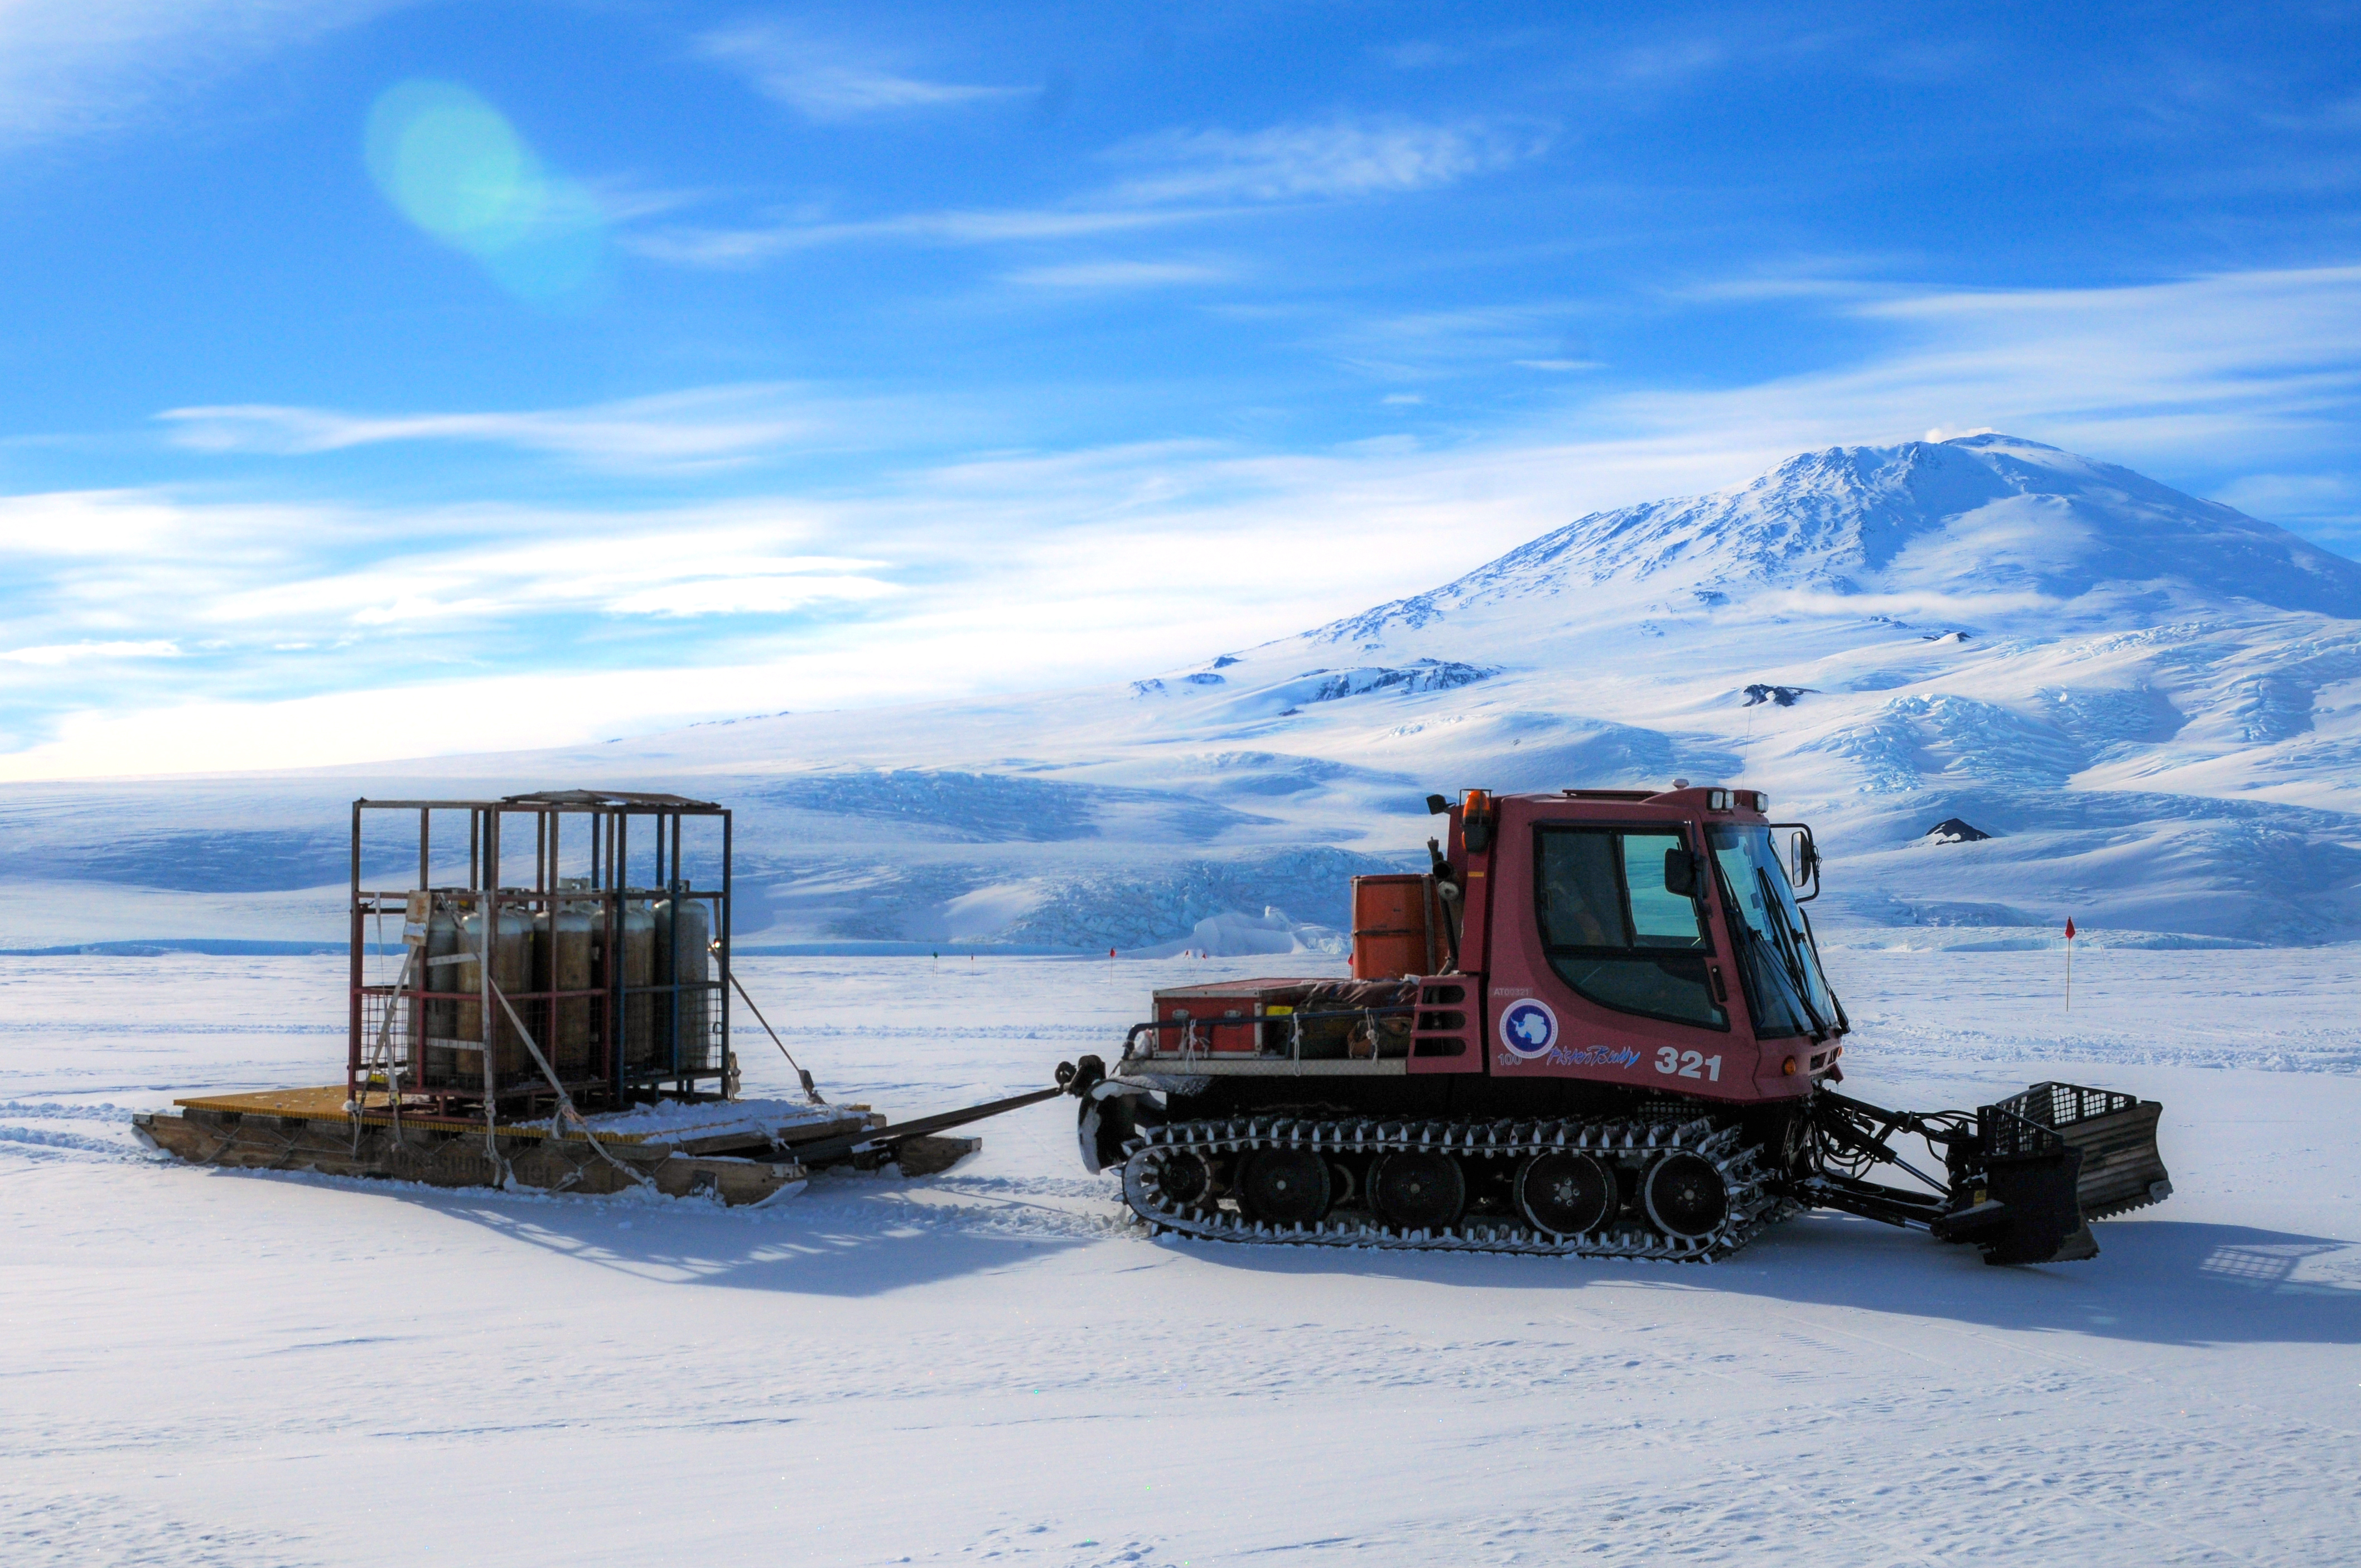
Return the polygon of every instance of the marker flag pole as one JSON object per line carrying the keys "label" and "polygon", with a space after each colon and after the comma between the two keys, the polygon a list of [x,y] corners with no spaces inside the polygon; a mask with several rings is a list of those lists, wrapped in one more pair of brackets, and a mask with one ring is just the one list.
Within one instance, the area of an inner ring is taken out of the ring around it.
{"label": "marker flag pole", "polygon": [[2077,933],[2070,915],[2065,925],[2065,934],[2067,957],[2066,969],[2066,1011],[2070,1013],[2071,992],[2071,979],[2073,943]]}

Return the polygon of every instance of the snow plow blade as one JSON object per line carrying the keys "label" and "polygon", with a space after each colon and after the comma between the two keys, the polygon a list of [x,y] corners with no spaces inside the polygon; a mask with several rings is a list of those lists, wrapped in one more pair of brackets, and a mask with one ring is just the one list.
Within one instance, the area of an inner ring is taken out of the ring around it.
{"label": "snow plow blade", "polygon": [[2097,1255],[2099,1247],[2076,1198],[2081,1154],[2070,1146],[2059,1145],[2037,1152],[1989,1157],[1980,1201],[1936,1219],[1930,1229],[1938,1239],[1979,1245],[1987,1265],[2002,1266],[2082,1260]]}
{"label": "snow plow blade", "polygon": [[[2162,1201],[2173,1190],[2155,1140],[2162,1106],[2123,1092],[2045,1081],[1973,1113],[1894,1113],[1825,1091],[1816,1099],[1816,1120],[1825,1151],[1817,1168],[1795,1185],[1796,1199],[1927,1232],[1943,1240],[1977,1245],[1990,1265],[2019,1265],[2087,1259],[2100,1251],[2089,1223]],[[1896,1134],[1916,1134],[1943,1154],[1949,1180],[1946,1193],[1915,1192],[1861,1179],[1863,1164],[1888,1163],[1910,1169],[1886,1142]]]}
{"label": "snow plow blade", "polygon": [[1976,1113],[1975,1143],[1981,1155],[1982,1180],[1975,1203],[1943,1217],[1932,1229],[1944,1239],[1973,1242],[1982,1248],[1986,1264],[2007,1265],[2082,1260],[2100,1252],[2088,1223],[2160,1201],[2172,1190],[2155,1140],[2161,1104],[2115,1091],[2044,1081]]}
{"label": "snow plow blade", "polygon": [[[2050,1129],[2081,1154],[2076,1192],[2083,1219],[2102,1219],[2158,1202],[2171,1195],[2171,1183],[2156,1142],[2161,1103],[2140,1101],[2130,1094],[2045,1081],[1980,1113],[1980,1120],[1996,1111]],[[1986,1128],[1988,1147],[1993,1133]]]}

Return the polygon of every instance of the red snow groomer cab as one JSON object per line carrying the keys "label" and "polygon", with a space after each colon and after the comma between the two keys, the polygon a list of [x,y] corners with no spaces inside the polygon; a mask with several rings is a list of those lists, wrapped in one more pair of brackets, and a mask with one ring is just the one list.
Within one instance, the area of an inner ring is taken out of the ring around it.
{"label": "red snow groomer cab", "polygon": [[[1161,990],[1112,1065],[1088,1056],[1064,1080],[1081,1101],[1081,1154],[1091,1170],[1119,1169],[1126,1203],[1153,1228],[1220,1240],[1707,1260],[1731,1253],[1770,1223],[1806,1206],[1832,1208],[1981,1245],[1989,1263],[2037,1263],[2094,1255],[2089,1221],[2162,1200],[2171,1189],[2154,1140],[2160,1106],[2127,1094],[2046,1081],[1976,1112],[1888,1113],[1837,1092],[1850,1022],[1825,974],[1805,905],[1819,892],[1820,859],[1808,826],[1773,823],[1754,790],[1679,786],[1665,792],[1604,790],[1428,799],[1450,825],[1425,874],[1356,879],[1353,979],[1256,979]],[[1898,1135],[1923,1138],[1942,1169],[1922,1171],[1891,1144]],[[1872,1182],[1866,1173],[1890,1166],[1917,1185]]]}

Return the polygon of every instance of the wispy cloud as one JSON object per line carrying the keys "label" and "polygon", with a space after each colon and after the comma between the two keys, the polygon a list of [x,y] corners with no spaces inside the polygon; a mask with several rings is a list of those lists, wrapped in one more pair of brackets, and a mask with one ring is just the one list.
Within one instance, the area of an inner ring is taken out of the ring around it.
{"label": "wispy cloud", "polygon": [[83,491],[0,497],[0,557],[17,562],[46,558],[123,555],[154,548],[181,531],[186,520],[180,510],[159,497],[134,491]]}
{"label": "wispy cloud", "polygon": [[766,95],[818,121],[839,121],[994,102],[1031,95],[1033,88],[948,82],[914,74],[868,50],[780,23],[757,23],[705,33],[696,42],[703,57],[743,75]]}
{"label": "wispy cloud", "polygon": [[118,128],[254,61],[394,7],[399,0],[7,0],[0,5],[0,144]]}
{"label": "wispy cloud", "polygon": [[[455,513],[412,518],[412,529],[444,548],[409,551],[381,546],[350,567],[281,575],[212,599],[194,619],[216,632],[243,639],[331,636],[352,628],[422,631],[571,612],[615,617],[778,616],[832,602],[857,603],[893,596],[892,563],[879,559],[796,553],[789,547],[809,531],[809,520],[784,510],[763,521],[695,510],[616,515],[505,509],[498,513]],[[451,534],[467,527],[500,542],[485,544]]]}
{"label": "wispy cloud", "polygon": [[440,442],[490,443],[551,454],[598,467],[642,469],[696,467],[737,463],[841,433],[842,400],[827,409],[785,385],[753,385],[701,389],[574,409],[501,412],[443,412],[379,416],[274,405],[228,405],[172,409],[157,416],[172,427],[175,443],[191,449],[214,453],[315,454],[390,443]]}
{"label": "wispy cloud", "polygon": [[1706,303],[1756,303],[1814,300],[1855,301],[1894,295],[1905,291],[1893,285],[1879,285],[1851,277],[1800,275],[1793,272],[1713,280],[1664,289],[1664,297],[1677,302]]}
{"label": "wispy cloud", "polygon": [[1235,275],[1232,269],[1209,264],[1174,261],[1103,260],[1050,265],[1016,269],[1003,275],[1004,281],[1033,287],[1069,290],[1126,290],[1208,283],[1224,280]]}
{"label": "wispy cloud", "polygon": [[1531,303],[1395,313],[1356,321],[1327,330],[1312,342],[1338,362],[1363,374],[1385,379],[1420,379],[1510,365],[1546,371],[1583,370],[1598,367],[1565,329],[1576,308],[1564,302],[1538,302]]}
{"label": "wispy cloud", "polygon": [[[128,692],[152,683],[119,668],[127,660],[166,661],[199,651],[236,685],[275,681],[285,653],[302,652],[308,679],[346,664],[357,674],[388,647],[434,665],[475,659],[493,643],[511,655],[540,641],[555,624],[576,627],[723,618],[746,622],[887,601],[901,594],[907,548],[860,554],[810,547],[832,524],[828,510],[784,500],[613,510],[480,506],[399,510],[358,506],[253,508],[182,500],[166,492],[84,492],[0,500],[0,521],[24,512],[110,546],[67,554],[5,554],[9,580],[0,608],[27,645],[0,652],[0,669],[106,666],[105,689]],[[46,676],[57,691],[71,690],[81,676]],[[171,520],[161,531],[147,526],[157,513]]]}
{"label": "wispy cloud", "polygon": [[1370,46],[1373,57],[1400,71],[1434,71],[1456,67],[1510,53],[1551,54],[1558,38],[1553,28],[1520,27],[1482,33],[1456,30],[1449,37],[1401,40]]}
{"label": "wispy cloud", "polygon": [[1127,171],[1113,182],[1077,193],[1067,204],[1026,208],[930,211],[849,219],[813,210],[785,214],[765,223],[737,225],[675,225],[625,237],[623,246],[653,259],[712,268],[744,267],[785,254],[829,246],[899,241],[925,245],[973,246],[1086,237],[1229,218],[1279,204],[1368,199],[1440,187],[1499,169],[1546,149],[1545,134],[1482,121],[1429,124],[1400,119],[1371,121],[1343,119],[1240,133],[1222,129],[1174,130],[1126,142],[1105,152],[1103,161]]}
{"label": "wispy cloud", "polygon": [[653,185],[628,174],[610,174],[582,181],[582,186],[604,220],[610,225],[627,224],[713,203],[724,193],[719,190],[703,187],[671,187]]}
{"label": "wispy cloud", "polygon": [[1719,70],[1730,60],[1730,45],[1717,38],[1686,38],[1653,42],[1629,48],[1612,59],[1612,74],[1624,82],[1651,84],[1684,81]]}
{"label": "wispy cloud", "polygon": [[84,640],[77,642],[28,647],[0,652],[0,662],[42,666],[57,666],[96,660],[111,660],[179,657],[181,650],[175,643],[160,641],[103,641]]}
{"label": "wispy cloud", "polygon": [[1991,427],[2142,462],[2186,466],[2194,445],[2213,449],[2233,467],[2268,460],[2269,455],[2334,444],[2361,408],[2361,375],[2349,346],[2361,339],[2361,267],[2240,272],[2128,287],[2015,291],[1897,289],[1831,308],[1890,334],[1883,348],[1848,367],[1724,390],[1624,394],[1609,405],[1619,416],[1664,427],[1761,416],[1784,406],[1794,417],[1774,422],[1796,433],[1851,430],[1888,436],[1941,428]]}
{"label": "wispy cloud", "polygon": [[708,268],[745,267],[790,253],[840,245],[895,241],[943,246],[972,246],[1088,237],[1188,224],[1224,215],[1224,208],[1170,209],[1016,209],[916,213],[874,219],[845,221],[797,214],[759,226],[676,226],[623,238],[622,246],[653,259]]}
{"label": "wispy cloud", "polygon": [[1167,131],[1124,143],[1106,153],[1108,160],[1137,170],[1118,183],[1111,194],[1119,201],[1144,205],[1186,202],[1277,202],[1342,199],[1405,192],[1455,182],[1536,155],[1548,145],[1545,135],[1479,121],[1432,125],[1400,119],[1372,121],[1340,119],[1323,123],[1283,125],[1245,133],[1216,129]]}
{"label": "wispy cloud", "polygon": [[2211,498],[2246,512],[2299,528],[2313,523],[2349,524],[2361,515],[2361,471],[2331,471],[2291,474],[2267,472],[2246,475],[2215,489]]}

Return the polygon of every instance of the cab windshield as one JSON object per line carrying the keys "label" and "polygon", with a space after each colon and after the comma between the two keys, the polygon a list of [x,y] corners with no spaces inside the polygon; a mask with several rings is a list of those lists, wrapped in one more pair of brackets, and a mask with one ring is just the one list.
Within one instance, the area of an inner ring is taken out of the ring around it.
{"label": "cab windshield", "polygon": [[1766,827],[1713,826],[1708,831],[1732,923],[1732,937],[1759,1036],[1842,1034],[1849,1025],[1823,974],[1808,921],[1796,901]]}

